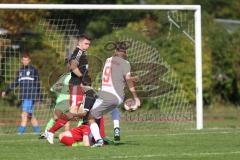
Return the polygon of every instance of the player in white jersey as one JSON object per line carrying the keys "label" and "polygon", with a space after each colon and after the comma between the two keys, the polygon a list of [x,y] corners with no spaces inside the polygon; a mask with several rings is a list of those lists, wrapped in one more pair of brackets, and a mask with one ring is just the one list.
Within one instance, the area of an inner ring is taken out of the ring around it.
{"label": "player in white jersey", "polygon": [[96,142],[93,146],[94,147],[102,146],[103,145],[103,141],[101,137],[99,132],[99,128],[95,121],[95,119],[99,119],[104,114],[112,110],[118,106],[123,103],[124,97],[124,89],[127,82],[128,87],[132,94],[136,104],[140,107],[140,101],[136,93],[134,85],[134,81],[138,80],[138,77],[132,77],[130,73],[131,67],[130,68],[130,63],[126,60],[127,54],[127,49],[125,45],[120,42],[116,45],[116,50],[114,55],[106,60],[103,71],[102,80],[102,85],[101,89],[99,93],[99,98],[97,98],[90,112],[90,114],[88,120],[90,127],[91,131]]}

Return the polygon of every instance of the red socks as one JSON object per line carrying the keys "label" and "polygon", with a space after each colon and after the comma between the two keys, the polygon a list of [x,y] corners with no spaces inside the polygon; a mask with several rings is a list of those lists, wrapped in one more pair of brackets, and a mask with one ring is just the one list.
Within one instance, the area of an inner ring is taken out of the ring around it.
{"label": "red socks", "polygon": [[105,131],[104,127],[105,129],[104,124],[104,120],[103,115],[100,119],[100,127],[99,125],[100,133],[101,137],[104,138],[105,136]]}
{"label": "red socks", "polygon": [[68,121],[67,115],[64,114],[61,116],[62,117],[58,119],[55,123],[49,130],[49,132],[54,133],[65,125]]}

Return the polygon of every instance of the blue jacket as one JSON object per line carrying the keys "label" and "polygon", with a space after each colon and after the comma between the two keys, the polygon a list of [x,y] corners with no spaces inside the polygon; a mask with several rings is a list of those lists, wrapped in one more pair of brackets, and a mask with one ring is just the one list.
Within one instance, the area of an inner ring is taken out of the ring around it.
{"label": "blue jacket", "polygon": [[40,90],[40,82],[38,73],[37,69],[32,66],[33,65],[29,65],[27,66],[23,66],[17,73],[17,75],[15,81],[8,86],[5,91],[7,95],[11,90],[12,90],[19,86],[20,90],[20,99],[22,100],[24,99],[39,100],[41,99]]}

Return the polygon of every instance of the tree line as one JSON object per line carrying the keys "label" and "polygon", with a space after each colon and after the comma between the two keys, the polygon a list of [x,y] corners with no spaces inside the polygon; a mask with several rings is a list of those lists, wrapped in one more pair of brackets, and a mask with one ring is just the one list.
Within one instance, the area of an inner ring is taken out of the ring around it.
{"label": "tree line", "polygon": [[[166,13],[161,12],[135,11],[137,12],[105,11],[84,11],[68,10],[62,12],[54,11],[29,10],[27,11],[23,10],[19,11],[13,10],[0,10],[0,28],[4,28],[8,30],[17,37],[22,29],[34,31],[37,34],[33,36],[25,36],[23,39],[19,36],[19,41],[23,41],[24,45],[24,49],[30,52],[36,61],[32,61],[40,70],[40,74],[46,83],[45,86],[49,85],[47,73],[62,67],[62,59],[58,59],[54,66],[50,65],[46,67],[45,62],[46,56],[51,61],[60,54],[53,46],[49,45],[47,37],[44,32],[39,30],[38,23],[42,17],[47,18],[55,16],[63,17],[68,14],[79,30],[79,33],[86,32],[94,39],[94,44],[90,52],[97,53],[101,57],[105,57],[101,42],[109,36],[116,34],[114,29],[108,24],[116,23],[121,31],[119,34],[124,36],[124,33],[133,38],[137,35],[131,35],[132,31],[147,28],[147,32],[143,32],[138,38],[145,41],[158,50],[161,55],[180,76],[181,81],[186,88],[187,95],[193,104],[195,100],[195,72],[194,65],[195,61],[193,53],[193,47],[187,39],[176,29],[171,30],[171,38],[167,40],[169,36],[169,23],[166,17]],[[202,7],[202,23],[203,61],[203,93],[204,103],[206,106],[212,104],[229,102],[237,105],[240,101],[240,75],[239,71],[240,63],[240,28],[231,33],[226,30],[225,26],[215,21],[216,18],[231,19],[240,19],[239,9],[240,7],[240,2],[232,0],[227,1],[223,0],[210,1],[190,0],[163,0],[160,4],[200,4]],[[103,0],[90,1],[96,4],[104,4],[108,3],[115,4],[159,4],[158,0],[113,0],[109,1]],[[80,2],[73,0],[63,0],[59,1],[53,0],[49,0],[45,3],[78,3]],[[30,0],[25,3],[41,3],[37,0]],[[20,3],[20,0],[15,0],[14,3]],[[81,3],[91,3],[87,1],[81,1]],[[6,1],[2,0],[1,3],[9,3]],[[0,38],[2,44],[4,39]],[[1,45],[1,50],[5,49]]]}

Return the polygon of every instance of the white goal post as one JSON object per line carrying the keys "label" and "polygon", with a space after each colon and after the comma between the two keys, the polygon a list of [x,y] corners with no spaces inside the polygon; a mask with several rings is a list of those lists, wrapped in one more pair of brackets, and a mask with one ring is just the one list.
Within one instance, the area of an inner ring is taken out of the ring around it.
{"label": "white goal post", "polygon": [[203,108],[202,87],[202,54],[201,33],[201,6],[199,5],[102,5],[98,4],[94,5],[93,4],[89,5],[90,4],[0,4],[0,9],[22,9],[26,10],[35,9],[44,9],[48,10],[55,9],[60,9],[65,10],[63,9],[82,10],[190,10],[194,11],[194,22],[195,38],[194,42],[195,44],[195,51],[196,83],[196,129],[198,129],[199,130],[203,128]]}

